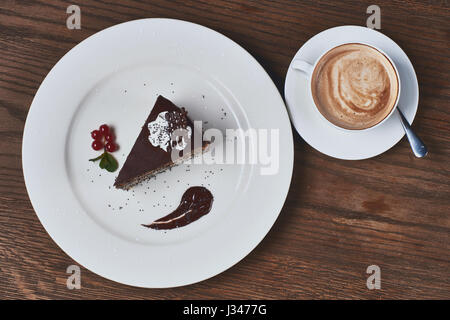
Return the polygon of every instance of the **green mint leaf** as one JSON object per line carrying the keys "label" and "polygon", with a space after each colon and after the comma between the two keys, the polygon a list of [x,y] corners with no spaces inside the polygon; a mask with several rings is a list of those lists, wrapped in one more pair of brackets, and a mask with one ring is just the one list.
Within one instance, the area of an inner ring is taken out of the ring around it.
{"label": "green mint leaf", "polygon": [[118,163],[116,159],[109,153],[105,151],[104,153],[97,157],[89,160],[94,162],[100,160],[99,166],[101,169],[105,169],[110,172],[115,172],[118,168]]}
{"label": "green mint leaf", "polygon": [[99,165],[100,168],[103,169],[107,168],[109,165],[109,160],[105,153],[100,162]]}
{"label": "green mint leaf", "polygon": [[105,153],[105,158],[107,159],[107,163],[108,163],[105,167],[106,170],[110,172],[112,172],[116,171],[118,167],[118,163],[116,159],[109,153]]}
{"label": "green mint leaf", "polygon": [[103,153],[99,156],[95,158],[91,159],[88,160],[94,162],[99,160],[103,158],[105,154],[105,152]]}

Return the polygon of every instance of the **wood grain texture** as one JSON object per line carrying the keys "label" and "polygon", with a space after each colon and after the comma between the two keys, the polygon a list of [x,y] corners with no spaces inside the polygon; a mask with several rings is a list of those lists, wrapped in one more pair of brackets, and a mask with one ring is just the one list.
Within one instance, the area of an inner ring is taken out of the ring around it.
{"label": "wood grain texture", "polygon": [[[186,287],[160,290],[134,288],[112,282],[82,268],[82,290],[66,289],[66,268],[74,263],[49,237],[38,220],[29,201],[23,179],[21,163],[21,145],[24,122],[33,97],[43,79],[57,61],[75,45],[92,34],[112,25],[139,18],[166,17],[186,20],[204,25],[225,34],[248,50],[266,69],[282,93],[285,75],[290,60],[301,45],[313,35],[328,28],[341,25],[366,25],[366,8],[374,1],[246,1],[240,0],[218,1],[141,1],[83,0],[77,1],[82,13],[82,30],[68,30],[65,26],[67,2],[52,0],[1,0],[0,5],[0,223],[0,299],[40,298],[45,299],[127,299],[268,298],[305,299],[309,298],[374,299],[405,298],[450,298],[450,170],[449,166],[450,146],[449,108],[450,98],[450,11],[448,1],[375,1],[382,9],[381,31],[399,44],[413,61],[420,85],[420,107],[413,127],[428,145],[430,154],[420,161],[413,156],[405,139],[383,155],[364,161],[343,161],[330,158],[312,149],[294,132],[295,162],[291,188],[279,219],[264,240],[250,255],[229,270],[209,280]],[[366,288],[366,267],[373,264],[381,266],[382,289],[371,291]]]}

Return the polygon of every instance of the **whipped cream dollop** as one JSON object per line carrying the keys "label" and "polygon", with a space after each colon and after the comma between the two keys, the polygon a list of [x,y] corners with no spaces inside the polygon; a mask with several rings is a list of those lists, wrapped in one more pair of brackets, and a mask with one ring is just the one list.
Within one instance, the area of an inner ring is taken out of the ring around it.
{"label": "whipped cream dollop", "polygon": [[[187,141],[191,138],[192,130],[188,125],[184,129],[182,125],[183,122],[176,121],[184,116],[180,113],[175,111],[171,112],[165,111],[160,113],[159,113],[155,120],[148,123],[149,134],[148,138],[151,144],[155,147],[159,147],[167,152],[170,146],[181,151],[187,146]],[[171,136],[174,131],[176,135],[173,141]],[[168,119],[175,119],[172,121]]]}

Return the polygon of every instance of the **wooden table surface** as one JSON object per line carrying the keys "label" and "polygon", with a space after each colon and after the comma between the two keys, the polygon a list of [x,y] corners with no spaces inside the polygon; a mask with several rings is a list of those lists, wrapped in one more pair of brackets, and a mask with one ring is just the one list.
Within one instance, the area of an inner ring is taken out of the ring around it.
{"label": "wooden table surface", "polygon": [[[411,59],[419,79],[420,91],[420,106],[413,126],[429,147],[429,155],[424,159],[415,159],[405,138],[389,151],[368,161],[344,161],[330,158],[313,149],[294,131],[295,162],[291,186],[286,202],[276,223],[261,244],[241,262],[225,272],[211,279],[185,287],[161,290],[135,288],[107,280],[81,267],[82,289],[69,291],[66,287],[66,267],[76,263],[57,246],[42,227],[30,203],[24,183],[21,162],[22,132],[29,107],[40,84],[55,63],[68,51],[85,38],[107,27],[134,19],[153,17],[166,17],[191,21],[219,31],[244,47],[262,64],[282,93],[288,64],[300,46],[318,32],[339,25],[366,25],[367,8],[374,1],[206,1],[114,1],[110,0],[76,1],[81,9],[81,30],[69,30],[66,26],[68,2],[52,0],[26,1],[1,0],[0,5],[0,225],[0,299],[35,298],[114,299],[119,298],[170,299],[227,298],[345,299],[450,298],[450,172],[449,167],[450,145],[449,109],[450,95],[450,13],[448,1],[375,1],[381,9],[381,31],[399,44]],[[377,264],[381,269],[381,290],[368,290],[366,286],[366,267]]]}

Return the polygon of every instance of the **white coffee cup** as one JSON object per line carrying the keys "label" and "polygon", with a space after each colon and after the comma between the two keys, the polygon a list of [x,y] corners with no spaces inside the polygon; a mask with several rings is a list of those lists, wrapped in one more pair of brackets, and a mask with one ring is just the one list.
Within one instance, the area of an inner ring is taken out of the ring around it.
{"label": "white coffee cup", "polygon": [[[316,111],[323,120],[330,125],[341,130],[350,132],[359,131],[364,131],[373,129],[379,126],[385,122],[394,113],[396,108],[397,108],[400,95],[401,87],[400,78],[398,70],[395,64],[392,60],[387,54],[377,47],[373,45],[361,42],[349,42],[347,43],[343,43],[328,50],[322,53],[318,59],[313,63],[298,59],[293,60],[291,64],[292,68],[301,72],[305,74],[308,78],[308,89],[310,98],[314,106]],[[392,65],[395,72],[398,83],[397,97],[396,98],[395,103],[388,115],[383,119],[381,121],[370,127],[361,129],[351,129],[343,128],[333,123],[324,116],[319,110],[313,98],[312,89],[312,81],[314,80],[312,77],[314,71],[318,64],[325,55],[336,48],[347,44],[356,44],[365,45],[374,49],[383,55]]]}

